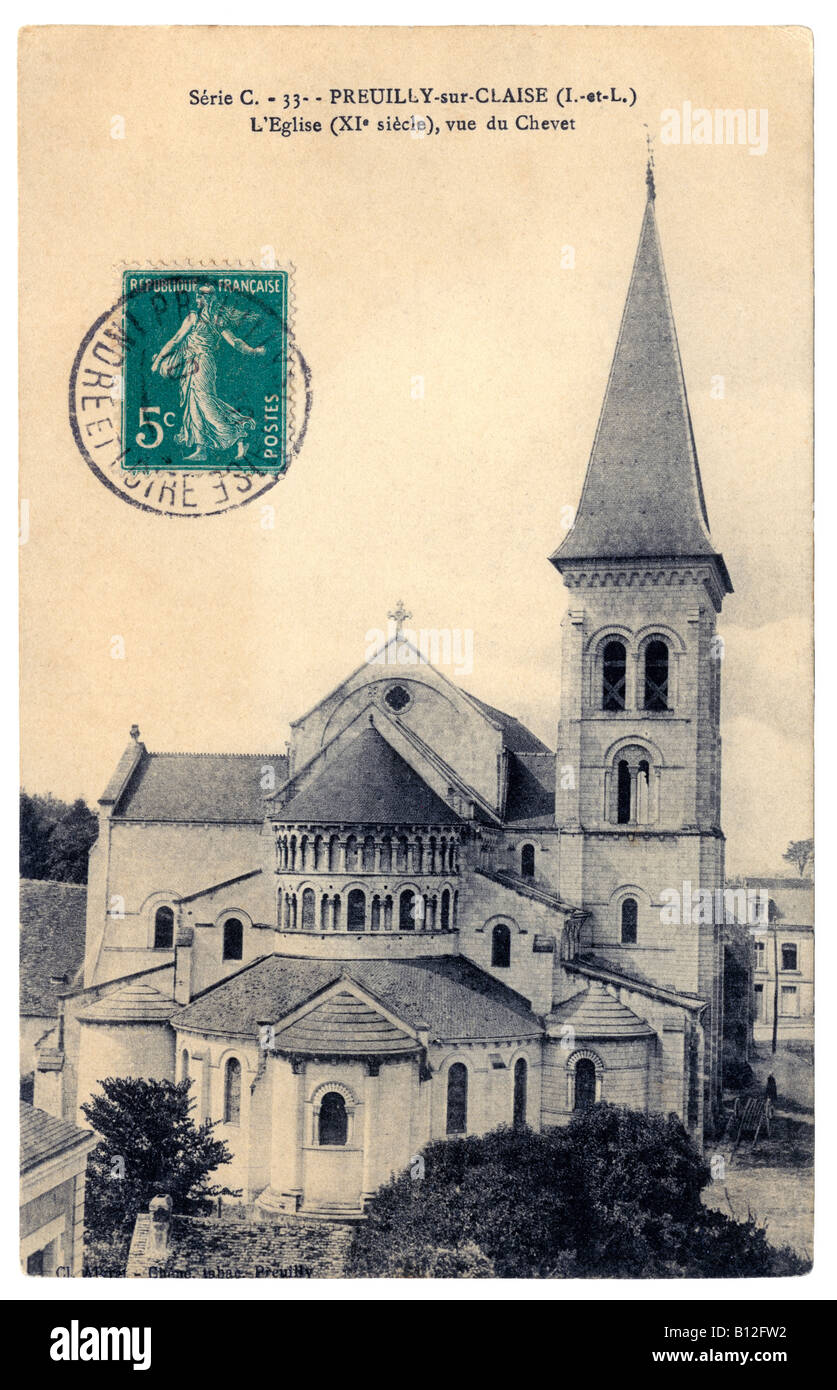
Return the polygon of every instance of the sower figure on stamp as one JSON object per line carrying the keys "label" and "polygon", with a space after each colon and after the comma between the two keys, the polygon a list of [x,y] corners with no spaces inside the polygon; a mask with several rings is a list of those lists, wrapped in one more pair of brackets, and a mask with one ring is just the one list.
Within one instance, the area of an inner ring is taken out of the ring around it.
{"label": "sower figure on stamp", "polygon": [[222,451],[237,445],[236,460],[243,459],[249,447],[246,437],[255,427],[255,421],[219,398],[217,390],[217,356],[222,340],[245,355],[262,356],[266,350],[264,346],[251,347],[232,332],[230,325],[241,316],[221,303],[214,286],[205,284],[197,289],[196,308],[188,313],[177,332],[152,360],[151,370],[169,378],[179,377],[183,422],[176,438],[177,442],[194,450],[187,457],[188,461],[206,461],[207,450]]}

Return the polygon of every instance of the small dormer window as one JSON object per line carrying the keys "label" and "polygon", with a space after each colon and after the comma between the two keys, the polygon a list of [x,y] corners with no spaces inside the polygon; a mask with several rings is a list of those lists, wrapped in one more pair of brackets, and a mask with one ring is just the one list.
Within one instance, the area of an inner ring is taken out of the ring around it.
{"label": "small dormer window", "polygon": [[407,690],[401,685],[394,685],[388,689],[385,695],[385,702],[393,712],[399,713],[408,707],[411,702],[411,698]]}

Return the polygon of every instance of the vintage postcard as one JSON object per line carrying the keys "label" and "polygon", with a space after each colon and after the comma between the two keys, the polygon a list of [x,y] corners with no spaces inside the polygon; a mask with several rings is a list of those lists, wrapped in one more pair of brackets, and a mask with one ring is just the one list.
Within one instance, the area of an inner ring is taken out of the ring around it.
{"label": "vintage postcard", "polygon": [[[814,1262],[812,659],[812,36],[801,28],[365,28],[83,27],[28,28],[20,34],[21,678],[20,1266],[28,1276],[60,1280],[343,1280],[728,1280],[805,1276]],[[83,1359],[95,1327],[59,1335],[53,1359]]]}

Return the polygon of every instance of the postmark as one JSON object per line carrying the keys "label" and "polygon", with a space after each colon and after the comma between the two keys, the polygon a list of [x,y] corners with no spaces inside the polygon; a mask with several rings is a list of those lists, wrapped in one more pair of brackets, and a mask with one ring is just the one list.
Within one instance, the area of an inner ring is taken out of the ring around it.
{"label": "postmark", "polygon": [[311,373],[290,331],[288,272],[217,268],[169,271],[124,271],[120,300],[96,320],[80,345],[71,373],[69,399],[70,422],[76,444],[91,470],[109,489],[141,509],[168,516],[191,517],[218,514],[260,498],[283,477],[303,444],[312,400]]}

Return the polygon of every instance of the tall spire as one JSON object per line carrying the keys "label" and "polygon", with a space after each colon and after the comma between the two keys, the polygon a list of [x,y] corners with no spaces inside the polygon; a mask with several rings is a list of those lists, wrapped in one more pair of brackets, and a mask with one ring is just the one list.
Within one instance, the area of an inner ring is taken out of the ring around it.
{"label": "tall spire", "polygon": [[595,559],[713,559],[724,591],[733,591],[724,561],[712,546],[681,362],[656,224],[653,150],[650,146],[646,172],[647,198],[642,227],[616,347],[574,527],[550,559],[561,572],[568,562]]}

